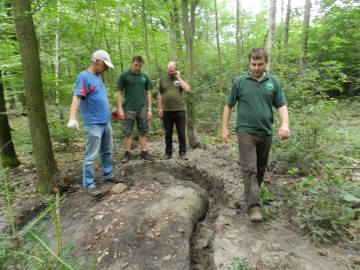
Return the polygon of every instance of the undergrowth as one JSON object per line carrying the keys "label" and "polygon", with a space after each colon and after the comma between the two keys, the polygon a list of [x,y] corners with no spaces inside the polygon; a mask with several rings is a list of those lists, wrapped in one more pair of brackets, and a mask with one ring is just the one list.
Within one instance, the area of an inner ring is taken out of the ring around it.
{"label": "undergrowth", "polygon": [[[277,201],[273,201],[265,207],[263,213],[266,219],[272,216],[278,210],[276,203],[281,204],[281,209],[288,213],[294,223],[302,229],[307,231],[312,237],[315,242],[331,242],[339,240],[346,241],[360,242],[360,184],[356,176],[360,163],[360,143],[359,136],[360,128],[357,122],[360,115],[360,100],[334,100],[321,96],[311,96],[311,102],[293,103],[289,109],[291,124],[291,137],[286,141],[281,141],[274,136],[274,140],[269,167],[276,174],[290,174],[294,180],[281,186],[281,194]],[[262,187],[260,196],[268,201],[269,194]]]}
{"label": "undergrowth", "polygon": [[[48,207],[30,221],[27,225],[20,229],[17,228],[15,215],[12,203],[11,195],[9,191],[9,181],[8,170],[0,168],[1,178],[1,186],[0,200],[4,201],[7,212],[6,216],[8,221],[7,231],[0,235],[0,269],[34,269],[43,270],[54,269],[65,269],[69,270],[82,269],[82,263],[70,259],[71,247],[63,247],[61,238],[60,215],[59,204],[61,199],[58,191],[54,190],[56,196],[50,196],[48,200]],[[44,235],[43,231],[49,224],[50,217],[52,215],[55,229],[55,241],[52,241]]]}
{"label": "undergrowth", "polygon": [[321,178],[310,176],[303,178],[290,184],[283,185],[284,195],[285,209],[291,213],[291,220],[301,228],[308,231],[315,242],[332,242],[338,240],[360,242],[360,221],[358,218],[360,211],[360,192],[359,185],[342,178],[330,172],[328,175]]}

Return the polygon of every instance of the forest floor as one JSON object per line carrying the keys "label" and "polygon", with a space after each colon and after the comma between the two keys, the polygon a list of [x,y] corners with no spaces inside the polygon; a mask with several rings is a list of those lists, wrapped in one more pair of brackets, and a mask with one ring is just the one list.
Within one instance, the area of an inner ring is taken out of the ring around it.
{"label": "forest floor", "polygon": [[[115,142],[114,153],[114,170],[116,177],[131,180],[134,185],[128,185],[124,192],[112,195],[110,193],[95,201],[81,189],[81,166],[84,147],[82,143],[74,143],[57,157],[58,168],[75,179],[68,191],[66,199],[61,203],[61,219],[63,243],[74,247],[72,257],[83,261],[82,269],[207,269],[302,269],[360,269],[353,261],[359,260],[360,247],[351,243],[315,244],[307,233],[297,228],[290,222],[291,213],[277,213],[260,223],[249,222],[243,200],[243,186],[239,167],[234,149],[225,144],[213,144],[204,149],[188,150],[189,161],[183,161],[178,156],[176,139],[173,158],[165,161],[159,159],[163,155],[164,145],[163,138],[151,139],[148,145],[149,153],[155,157],[155,162],[140,161],[138,148],[134,148],[134,160],[126,164],[120,162],[123,155],[122,143]],[[42,209],[45,202],[34,193],[34,184],[36,177],[34,171],[23,165],[10,173],[11,191],[14,195],[14,209],[21,226]],[[266,207],[275,207],[281,200],[281,192],[280,183],[285,184],[295,180],[287,175],[276,175],[268,171],[265,178],[265,184],[275,195]],[[0,207],[0,232],[5,231],[4,205]],[[46,232],[50,237],[54,237],[53,225],[49,225]],[[98,163],[96,169],[97,176],[101,173]],[[63,147],[60,143],[53,147]]]}

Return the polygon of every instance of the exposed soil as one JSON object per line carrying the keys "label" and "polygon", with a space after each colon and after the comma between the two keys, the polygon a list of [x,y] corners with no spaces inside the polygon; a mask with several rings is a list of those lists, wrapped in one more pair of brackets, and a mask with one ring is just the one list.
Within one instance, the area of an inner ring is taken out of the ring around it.
{"label": "exposed soil", "polygon": [[[75,179],[61,208],[61,220],[64,245],[72,244],[75,249],[72,256],[86,261],[84,269],[93,266],[97,269],[239,269],[245,263],[256,269],[359,269],[353,261],[359,259],[360,247],[347,243],[339,243],[328,245],[315,245],[307,235],[290,223],[289,215],[279,214],[259,224],[251,223],[246,214],[245,205],[242,199],[243,188],[239,165],[229,152],[233,152],[229,145],[219,144],[212,145],[205,149],[188,150],[189,161],[180,160],[175,153],[172,159],[164,161],[160,160],[164,149],[164,144],[161,140],[148,143],[149,152],[156,158],[156,162],[143,162],[138,157],[139,149],[134,149],[134,160],[125,165],[120,163],[123,153],[119,143],[114,149],[114,170],[117,177],[132,180],[134,186],[129,186],[123,193],[112,195],[108,194],[99,200],[93,200],[81,188],[81,171],[82,145],[76,145],[72,160],[65,161],[60,166],[67,174]],[[20,226],[26,222],[45,205],[41,199],[32,193],[35,176],[34,172],[21,168],[11,171],[11,191],[19,194],[14,203]],[[278,190],[278,183],[288,181],[287,177],[267,172],[265,182],[269,189]],[[5,231],[4,208],[2,204],[0,215],[0,231]],[[48,229],[48,234],[52,236],[52,225]],[[275,193],[274,203],[279,199]],[[99,165],[96,170],[99,174]]]}

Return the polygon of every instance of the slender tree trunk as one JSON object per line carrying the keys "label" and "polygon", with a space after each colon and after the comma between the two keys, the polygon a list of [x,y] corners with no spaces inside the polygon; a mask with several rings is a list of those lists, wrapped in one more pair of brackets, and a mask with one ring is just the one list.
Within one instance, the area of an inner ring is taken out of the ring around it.
{"label": "slender tree trunk", "polygon": [[4,91],[4,87],[2,81],[2,72],[0,69],[0,167],[4,167],[14,168],[20,165],[18,158],[15,151],[14,146],[11,135],[10,127],[6,111],[6,105]]}
{"label": "slender tree trunk", "polygon": [[277,35],[278,35],[276,39],[277,45],[277,49],[280,50],[281,48],[281,44],[283,41],[283,36],[282,38],[283,33],[284,23],[284,0],[281,0],[281,17],[280,26],[277,31]]}
{"label": "slender tree trunk", "polygon": [[241,32],[240,25],[240,0],[236,0],[236,37],[236,60],[237,74],[239,75],[241,70],[240,65],[240,30]]}
{"label": "slender tree trunk", "polygon": [[300,58],[300,69],[303,69],[305,66],[305,60],[307,52],[307,46],[309,37],[310,23],[311,4],[311,0],[305,0],[305,7],[303,24],[302,35],[302,41],[301,46],[302,54]]}
{"label": "slender tree trunk", "polygon": [[284,27],[284,48],[286,52],[288,51],[289,33],[290,26],[290,22],[291,4],[291,0],[288,0],[287,4],[287,8],[285,20]]}
{"label": "slender tree trunk", "polygon": [[171,15],[170,13],[170,36],[173,53],[174,57],[175,55],[175,60],[178,60],[182,58],[182,54],[181,56],[182,50],[181,31],[180,18],[179,9],[177,0],[173,0],[172,3],[173,3]]}
{"label": "slender tree trunk", "polygon": [[52,148],[46,115],[39,55],[35,29],[32,16],[30,0],[12,0],[12,6],[17,36],[19,44],[23,71],[24,85],[28,107],[28,118],[32,142],[38,181],[38,189],[41,193],[45,193],[49,192],[58,170],[55,160]]}
{"label": "slender tree trunk", "polygon": [[268,65],[268,71],[271,72],[272,66],[271,68],[272,62],[272,53],[274,45],[276,33],[276,0],[270,0],[269,17],[269,32],[268,45],[267,47],[269,56]]}
{"label": "slender tree trunk", "polygon": [[[214,0],[215,18],[215,24],[216,36],[217,52],[218,64],[219,78],[221,77],[222,71],[221,54],[220,46],[219,29],[218,15],[217,6],[217,0]],[[222,89],[221,85],[219,89]]]}
{"label": "slender tree trunk", "polygon": [[151,74],[151,69],[150,54],[148,37],[148,33],[146,15],[146,5],[145,0],[142,0],[142,7],[141,5],[142,11],[142,19],[144,35],[145,51],[146,56],[147,60],[147,66],[146,64],[148,74]]}
{"label": "slender tree trunk", "polygon": [[56,23],[57,27],[55,35],[55,57],[54,61],[55,69],[55,77],[56,79],[55,84],[56,88],[55,93],[55,101],[56,105],[59,110],[59,119],[63,120],[64,119],[63,112],[61,108],[59,108],[60,99],[59,95],[59,91],[60,69],[60,32],[59,30],[61,22],[60,16],[61,10],[61,0],[58,0],[57,5],[57,14]]}
{"label": "slender tree trunk", "polygon": [[196,1],[192,0],[191,5],[191,22],[189,18],[188,5],[188,0],[182,0],[182,9],[183,21],[184,35],[186,47],[187,59],[188,82],[192,90],[187,95],[187,134],[189,143],[192,148],[196,148],[200,145],[197,138],[194,127],[195,123],[195,116],[193,91],[193,85],[194,71],[193,64],[194,60],[193,53],[193,39],[195,31],[195,13]]}

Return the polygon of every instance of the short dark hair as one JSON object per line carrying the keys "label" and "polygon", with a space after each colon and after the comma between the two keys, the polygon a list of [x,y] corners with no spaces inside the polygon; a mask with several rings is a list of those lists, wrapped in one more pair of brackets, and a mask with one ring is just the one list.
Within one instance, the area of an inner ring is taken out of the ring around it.
{"label": "short dark hair", "polygon": [[260,58],[265,57],[265,61],[268,62],[268,53],[266,49],[262,47],[252,48],[249,54],[249,63],[251,59],[257,60],[258,59],[262,59]]}
{"label": "short dark hair", "polygon": [[144,60],[142,56],[138,55],[137,55],[133,57],[132,62],[135,63],[133,62],[137,61],[141,63],[144,63]]}

